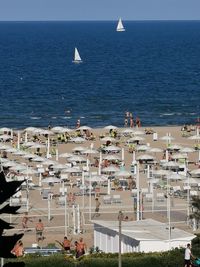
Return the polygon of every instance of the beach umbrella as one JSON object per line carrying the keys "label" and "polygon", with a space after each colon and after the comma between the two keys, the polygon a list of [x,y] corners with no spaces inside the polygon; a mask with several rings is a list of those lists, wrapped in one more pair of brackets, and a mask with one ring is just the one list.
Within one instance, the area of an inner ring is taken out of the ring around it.
{"label": "beach umbrella", "polygon": [[73,137],[75,138],[71,138],[70,141],[76,143],[82,143],[86,141],[87,140],[81,137]]}
{"label": "beach umbrella", "polygon": [[144,135],[146,133],[144,131],[140,130],[135,130],[134,133],[135,136],[140,135]]}
{"label": "beach umbrella", "polygon": [[66,169],[67,167],[67,166],[63,164],[58,164],[58,163],[54,165],[53,164],[53,169],[58,169],[56,170],[61,169]]}
{"label": "beach umbrella", "polygon": [[154,157],[152,155],[144,154],[139,156],[138,155],[137,160],[154,160]]}
{"label": "beach umbrella", "polygon": [[25,147],[30,147],[38,143],[31,141],[29,142],[24,142],[23,145]]}
{"label": "beach umbrella", "polygon": [[122,159],[118,156],[114,154],[110,154],[112,155],[109,154],[107,155],[106,155],[102,158],[107,160],[110,161],[120,160]]}
{"label": "beach umbrella", "polygon": [[196,150],[190,147],[183,147],[185,148],[181,148],[180,151],[182,153],[191,153],[196,152]]}
{"label": "beach umbrella", "polygon": [[37,162],[44,162],[46,160],[44,158],[37,156],[36,156],[32,158],[32,161]]}
{"label": "beach umbrella", "polygon": [[81,150],[81,154],[96,154],[100,152],[94,149],[87,149],[82,151]]}
{"label": "beach umbrella", "polygon": [[21,150],[16,150],[16,152],[13,152],[13,155],[20,156],[22,156],[26,154],[26,152]]}
{"label": "beach umbrella", "polygon": [[1,165],[5,167],[13,167],[17,165],[17,163],[12,161],[8,161],[4,162],[1,161]]}
{"label": "beach umbrella", "polygon": [[187,159],[188,158],[187,154],[183,153],[178,153],[176,154],[175,154],[171,156],[173,160],[174,159]]}
{"label": "beach umbrella", "polygon": [[88,126],[82,126],[76,129],[77,130],[91,130],[92,128]]}
{"label": "beach umbrella", "polygon": [[0,127],[0,132],[11,132],[13,130],[11,128],[3,127],[1,129]]}
{"label": "beach umbrella", "polygon": [[166,176],[171,174],[171,171],[167,170],[159,169],[161,170],[155,170],[153,171],[153,175],[154,175],[157,176],[155,175],[160,176]]}
{"label": "beach umbrella", "polygon": [[108,177],[105,175],[91,175],[93,176],[85,177],[86,182],[87,181],[94,182],[103,182],[108,180]]}
{"label": "beach umbrella", "polygon": [[74,152],[80,152],[85,150],[88,149],[87,147],[79,146],[76,147],[71,150]]}
{"label": "beach umbrella", "polygon": [[99,140],[102,142],[117,142],[117,140],[115,138],[108,136],[104,137]]}
{"label": "beach umbrella", "polygon": [[118,177],[129,177],[133,174],[132,173],[126,170],[120,170],[120,171],[115,173],[115,176]]}
{"label": "beach umbrella", "polygon": [[61,158],[68,158],[73,156],[73,154],[71,153],[66,153],[68,152],[64,153],[63,153],[58,156]]}
{"label": "beach umbrella", "polygon": [[11,147],[11,148],[6,149],[5,151],[9,153],[12,153],[17,152],[17,149]]}
{"label": "beach umbrella", "polygon": [[13,147],[11,147],[11,146],[3,144],[0,143],[0,150],[5,150]]}
{"label": "beach umbrella", "polygon": [[118,167],[110,165],[111,166],[106,167],[102,169],[102,172],[106,172],[104,173],[109,172],[107,173],[112,172],[117,172],[121,170],[118,168]]}
{"label": "beach umbrella", "polygon": [[10,137],[12,136],[5,134],[1,135],[0,134],[0,139],[4,141],[6,141],[12,138]]}
{"label": "beach umbrella", "polygon": [[166,141],[170,141],[174,140],[174,137],[173,137],[169,135],[166,135],[160,138],[160,140]]}
{"label": "beach umbrella", "polygon": [[38,128],[34,127],[28,127],[23,130],[27,132],[32,132],[36,130]]}
{"label": "beach umbrella", "polygon": [[81,156],[75,155],[74,155],[66,160],[70,161],[68,162],[81,162],[79,163],[83,162],[86,162],[87,160],[87,159]]}
{"label": "beach umbrella", "polygon": [[54,177],[49,177],[42,179],[41,182],[44,183],[59,183],[62,181],[58,178]]}
{"label": "beach umbrella", "polygon": [[146,145],[140,145],[136,147],[136,150],[139,151],[146,151],[150,149],[150,147]]}
{"label": "beach umbrella", "polygon": [[31,175],[39,173],[35,170],[31,168],[28,168],[25,170],[20,171],[21,174],[26,175]]}
{"label": "beach umbrella", "polygon": [[109,130],[119,129],[118,128],[118,127],[111,125],[107,125],[109,126],[104,127],[104,129]]}
{"label": "beach umbrella", "polygon": [[131,137],[131,138],[127,140],[127,143],[131,143],[139,141],[141,141],[145,140],[145,138],[140,136],[133,136],[135,137]]}
{"label": "beach umbrella", "polygon": [[31,159],[36,157],[36,155],[35,154],[27,153],[21,157],[23,157],[23,158],[27,159]]}
{"label": "beach umbrella", "polygon": [[170,175],[167,176],[167,179],[170,180],[185,180],[186,178],[187,177],[174,172],[171,172]]}
{"label": "beach umbrella", "polygon": [[192,174],[199,175],[200,175],[200,167],[199,169],[195,169],[189,172]]}
{"label": "beach umbrella", "polygon": [[82,172],[80,169],[80,168],[75,167],[77,168],[73,167],[69,167],[65,169],[64,168],[63,172],[68,173],[78,173]]}
{"label": "beach umbrella", "polygon": [[25,165],[18,164],[16,165],[11,167],[10,170],[16,171],[20,171],[28,169],[27,168],[27,166]]}
{"label": "beach umbrella", "polygon": [[171,168],[175,167],[179,167],[179,164],[177,162],[173,161],[168,161],[170,162],[165,162],[163,165],[163,167],[170,167],[168,168],[173,167]]}
{"label": "beach umbrella", "polygon": [[183,147],[181,146],[176,144],[172,144],[168,147],[166,148],[169,150],[179,150]]}
{"label": "beach umbrella", "polygon": [[50,130],[56,133],[68,133],[73,131],[74,130],[64,127],[63,127],[58,126],[54,127]]}
{"label": "beach umbrella", "polygon": [[122,149],[116,146],[107,146],[103,148],[103,150],[112,152],[117,151],[115,152],[119,151],[118,152]]}
{"label": "beach umbrella", "polygon": [[30,146],[31,149],[44,148],[46,148],[46,146],[38,143],[33,144],[35,145]]}
{"label": "beach umbrella", "polygon": [[188,139],[193,140],[200,140],[200,135],[195,135],[188,137]]}
{"label": "beach umbrella", "polygon": [[158,153],[163,152],[163,149],[159,148],[151,148],[147,151],[153,153]]}
{"label": "beach umbrella", "polygon": [[128,128],[123,130],[120,132],[124,135],[129,134],[133,134],[134,132],[134,130],[130,128]]}

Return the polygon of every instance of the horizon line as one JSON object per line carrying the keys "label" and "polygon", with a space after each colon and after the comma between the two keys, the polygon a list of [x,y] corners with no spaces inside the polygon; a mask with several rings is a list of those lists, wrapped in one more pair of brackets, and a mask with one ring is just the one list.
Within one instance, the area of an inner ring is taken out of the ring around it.
{"label": "horizon line", "polygon": [[[118,21],[118,19],[108,20],[104,20],[82,19],[78,20],[78,19],[67,20],[59,19],[44,19],[40,20],[0,20],[0,24],[2,22],[114,22]],[[155,22],[169,22],[178,21],[183,22],[187,21],[189,22],[200,21],[200,19],[141,19],[135,20],[127,19],[123,19],[123,21],[132,22],[142,22],[146,21]]]}

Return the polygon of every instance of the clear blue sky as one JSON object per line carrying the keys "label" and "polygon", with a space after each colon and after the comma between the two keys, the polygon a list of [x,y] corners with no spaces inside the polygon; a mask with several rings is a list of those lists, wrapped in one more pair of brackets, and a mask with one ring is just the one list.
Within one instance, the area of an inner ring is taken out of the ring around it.
{"label": "clear blue sky", "polygon": [[0,0],[0,20],[115,20],[119,17],[121,17],[125,20],[200,20],[200,0]]}

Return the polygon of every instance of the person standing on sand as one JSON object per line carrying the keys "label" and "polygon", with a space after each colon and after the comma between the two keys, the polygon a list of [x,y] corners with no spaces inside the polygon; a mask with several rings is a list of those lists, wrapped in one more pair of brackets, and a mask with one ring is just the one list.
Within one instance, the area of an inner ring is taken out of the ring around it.
{"label": "person standing on sand", "polygon": [[186,248],[185,251],[184,259],[185,265],[183,266],[187,267],[191,267],[192,266],[191,263],[191,257],[194,258],[196,258],[192,255],[191,251],[191,247],[189,243],[188,243]]}
{"label": "person standing on sand", "polygon": [[100,206],[101,204],[98,198],[95,198],[95,212],[94,216],[100,216],[99,211]]}
{"label": "person standing on sand", "polygon": [[25,211],[24,216],[22,219],[22,227],[24,231],[25,232],[28,228],[28,224],[27,226],[28,221],[32,221],[28,216],[28,212],[26,212]]}
{"label": "person standing on sand", "polygon": [[72,237],[70,240],[66,237],[68,236],[65,236],[62,244],[65,251],[70,253],[71,251],[71,245]]}
{"label": "person standing on sand", "polygon": [[81,253],[81,255],[84,255],[87,249],[86,243],[83,241],[83,238],[80,238],[79,242],[78,242]]}
{"label": "person standing on sand", "polygon": [[44,224],[43,224],[41,219],[39,219],[38,223],[37,223],[35,228],[36,230],[36,242],[37,240],[38,244],[41,239],[43,242],[44,238],[43,234],[44,228]]}

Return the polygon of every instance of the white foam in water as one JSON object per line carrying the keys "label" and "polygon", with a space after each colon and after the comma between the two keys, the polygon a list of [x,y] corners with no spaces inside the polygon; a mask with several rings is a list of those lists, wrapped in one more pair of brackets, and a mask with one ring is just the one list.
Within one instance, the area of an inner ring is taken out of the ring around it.
{"label": "white foam in water", "polygon": [[30,117],[30,119],[35,120],[41,119],[41,117],[39,117],[33,116],[35,117]]}
{"label": "white foam in water", "polygon": [[73,117],[65,116],[60,118],[64,119],[71,119]]}

